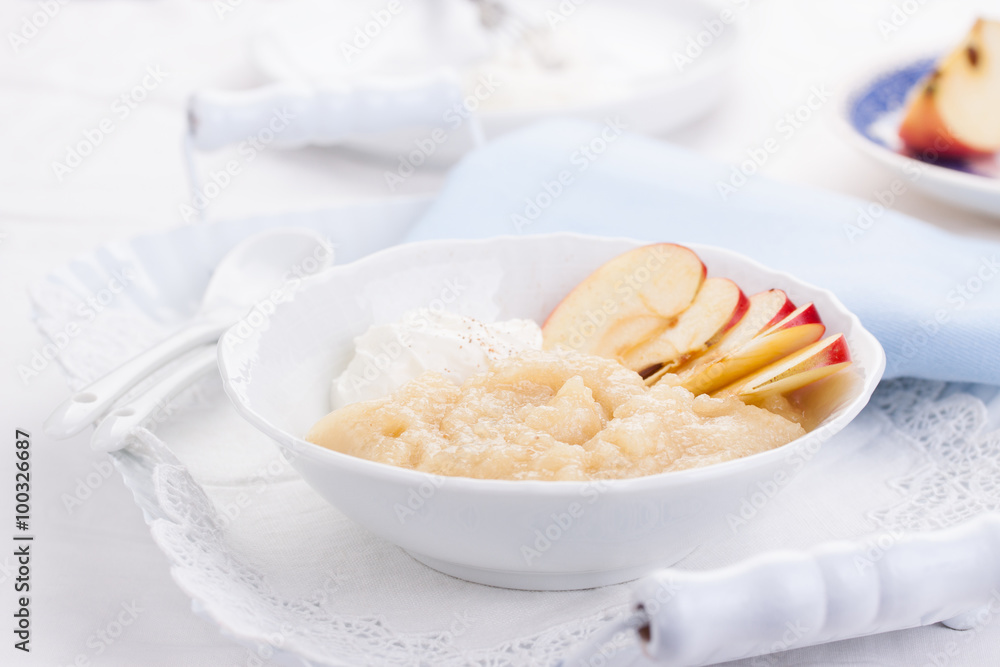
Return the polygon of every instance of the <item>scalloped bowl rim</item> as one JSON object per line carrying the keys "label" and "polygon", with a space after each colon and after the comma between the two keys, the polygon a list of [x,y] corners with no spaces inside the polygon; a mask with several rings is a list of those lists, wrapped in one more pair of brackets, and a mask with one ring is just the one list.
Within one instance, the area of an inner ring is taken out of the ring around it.
{"label": "scalloped bowl rim", "polygon": [[[768,465],[772,459],[788,455],[791,449],[807,439],[827,441],[854,419],[868,402],[885,369],[886,360],[883,348],[877,340],[831,291],[803,281],[786,272],[774,270],[740,253],[708,244],[679,242],[697,253],[703,249],[729,256],[757,271],[766,273],[778,280],[777,289],[788,284],[826,296],[850,320],[852,332],[869,343],[875,354],[874,367],[864,369],[862,385],[853,399],[819,427],[782,446],[747,456],[707,466],[622,479],[580,480],[506,480],[437,475],[353,456],[314,444],[275,425],[261,415],[246,401],[237,381],[242,378],[228,345],[219,345],[218,361],[225,391],[242,417],[281,446],[293,452],[298,457],[343,467],[371,476],[397,481],[402,484],[418,484],[430,478],[440,477],[447,480],[451,488],[462,487],[479,492],[522,494],[526,491],[545,494],[575,494],[599,482],[607,495],[619,493],[645,491],[670,485],[683,486],[730,475],[742,469]],[[287,302],[278,305],[271,318],[277,317],[299,292],[348,274],[364,262],[380,261],[424,247],[463,245],[477,246],[509,242],[541,242],[559,239],[596,240],[644,245],[650,242],[627,237],[609,237],[568,232],[523,236],[509,235],[467,240],[446,239],[415,242],[392,246],[347,264],[337,265],[304,280]],[[267,334],[257,331],[248,339],[242,341],[237,345],[249,345]]]}

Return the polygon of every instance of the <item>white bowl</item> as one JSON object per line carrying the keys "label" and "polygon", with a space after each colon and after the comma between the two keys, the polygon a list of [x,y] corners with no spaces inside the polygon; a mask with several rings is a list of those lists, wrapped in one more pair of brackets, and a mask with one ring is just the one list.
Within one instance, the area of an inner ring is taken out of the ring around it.
{"label": "white bowl", "polygon": [[[590,47],[599,49],[605,40],[626,39],[631,30],[629,18],[640,17],[647,30],[658,34],[659,45],[652,57],[666,59],[660,71],[630,78],[627,90],[601,98],[567,99],[541,106],[529,87],[521,92],[522,103],[497,104],[497,99],[487,99],[484,107],[476,110],[486,138],[493,139],[515,129],[551,117],[571,117],[603,123],[610,117],[621,116],[631,133],[660,135],[696,120],[713,109],[729,88],[737,53],[739,20],[725,25],[719,22],[720,8],[702,0],[595,0],[574,3],[573,22],[585,21],[601,33],[592,36]],[[272,81],[334,82],[342,86],[356,68],[343,62],[342,41],[332,40],[328,21],[304,25],[299,15],[289,13],[253,43],[253,56],[264,75]],[[344,142],[351,147],[397,159],[414,148],[414,141],[426,141],[429,127],[410,127],[374,133],[361,133]],[[475,147],[468,126],[450,132],[447,140],[426,157],[428,164],[447,165]],[[500,95],[506,95],[524,83],[525,72],[507,74],[501,69]],[[675,54],[685,52],[694,60],[680,67],[674,61]],[[545,15],[543,7],[528,12],[541,21]],[[332,3],[327,11],[338,16],[344,12]],[[712,35],[707,27],[714,23],[722,30]],[[610,23],[600,23],[600,16],[617,18]],[[634,49],[643,42],[633,34]],[[332,110],[325,108],[321,111],[329,119]],[[609,61],[607,67],[621,66]],[[582,46],[580,56],[587,57]]]}
{"label": "white bowl", "polygon": [[563,296],[599,265],[642,242],[567,234],[467,241],[433,241],[393,247],[311,278],[268,316],[259,310],[225,334],[218,349],[225,388],[241,415],[274,440],[312,488],[350,518],[435,569],[474,582],[519,589],[568,590],[623,582],[676,562],[711,537],[726,533],[745,501],[758,506],[761,493],[778,488],[836,432],[843,428],[866,404],[884,370],[885,356],[878,342],[834,295],[723,249],[691,244],[713,274],[733,278],[748,294],[773,287],[783,288],[796,303],[815,302],[831,332],[844,332],[863,380],[856,396],[817,429],[784,447],[713,466],[625,480],[598,482],[484,480],[434,476],[346,455],[304,441],[303,434],[329,410],[330,380],[345,367],[353,351],[353,339],[373,324],[388,323],[416,306],[440,307],[486,320],[522,317],[542,321]]}

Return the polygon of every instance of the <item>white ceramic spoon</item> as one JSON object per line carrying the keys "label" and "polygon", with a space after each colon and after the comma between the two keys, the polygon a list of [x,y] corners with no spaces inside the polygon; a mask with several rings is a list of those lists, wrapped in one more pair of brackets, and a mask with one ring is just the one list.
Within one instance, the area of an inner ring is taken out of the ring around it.
{"label": "white ceramic spoon", "polygon": [[97,451],[109,452],[119,450],[125,445],[127,436],[137,427],[165,420],[170,414],[170,401],[184,389],[211,372],[218,372],[217,349],[216,345],[208,345],[193,353],[182,362],[178,363],[177,368],[147,392],[130,401],[125,405],[120,405],[107,414],[96,427],[91,439],[91,447]]}
{"label": "white ceramic spoon", "polygon": [[308,273],[329,265],[333,258],[332,249],[324,237],[312,230],[281,228],[254,235],[236,246],[220,261],[207,287],[199,310],[193,320],[165,340],[77,392],[57,407],[44,423],[45,432],[52,437],[63,438],[76,434],[92,423],[131,387],[157,369],[198,346],[217,341],[221,333],[245,315],[248,310],[299,273]]}

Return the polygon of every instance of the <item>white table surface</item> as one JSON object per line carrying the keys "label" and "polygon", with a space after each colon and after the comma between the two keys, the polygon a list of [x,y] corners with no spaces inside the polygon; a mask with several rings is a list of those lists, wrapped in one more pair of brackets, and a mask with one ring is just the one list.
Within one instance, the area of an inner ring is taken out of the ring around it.
{"label": "white table surface", "polygon": [[[62,375],[53,364],[26,385],[15,370],[43,342],[31,323],[25,286],[80,253],[116,238],[183,225],[177,205],[186,200],[186,175],[179,146],[186,95],[198,87],[237,87],[258,83],[245,43],[284,3],[244,0],[221,20],[208,0],[201,2],[70,2],[17,53],[7,44],[0,48],[0,305],[7,314],[2,329],[7,361],[0,376],[0,434],[12,440],[15,427],[33,433],[33,531],[35,535],[31,605],[34,615],[31,655],[12,650],[11,632],[4,629],[3,664],[58,665],[255,665],[257,657],[221,636],[215,627],[191,614],[188,598],[172,583],[165,560],[150,539],[140,513],[116,474],[103,483],[82,506],[69,513],[62,500],[103,457],[89,451],[87,433],[62,442],[45,438],[40,425],[50,409],[69,394]],[[804,101],[815,84],[836,91],[846,75],[900,52],[929,49],[958,37],[977,10],[1000,14],[1000,2],[750,0],[739,14],[740,54],[733,90],[715,113],[663,138],[723,160],[737,161],[769,135],[778,119]],[[344,203],[435,192],[442,182],[443,170],[424,167],[391,195],[382,180],[386,163],[359,153],[314,148],[290,152],[264,151],[212,205],[211,219],[338,206]],[[975,636],[955,634],[939,625],[757,659],[754,665],[996,665],[1000,660],[1000,623],[991,623]],[[893,179],[843,143],[829,123],[829,103],[771,158],[761,171],[772,178],[870,198]],[[169,76],[77,169],[60,182],[50,164],[109,112],[113,99],[140,81],[147,66],[159,65]],[[1000,221],[958,210],[909,191],[894,208],[963,234],[1000,239]],[[126,603],[143,610],[110,646],[97,638]],[[5,41],[39,5],[7,2],[0,9]],[[0,613],[10,620],[14,602],[9,556],[0,556]],[[889,20],[895,3],[917,11],[896,31],[883,37],[878,21]],[[12,495],[12,442],[1,497],[6,509]]]}

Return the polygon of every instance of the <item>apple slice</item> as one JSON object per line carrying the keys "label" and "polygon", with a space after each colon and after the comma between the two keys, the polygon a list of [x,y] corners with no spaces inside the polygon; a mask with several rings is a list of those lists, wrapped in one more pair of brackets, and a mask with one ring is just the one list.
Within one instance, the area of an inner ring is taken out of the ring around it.
{"label": "apple slice", "polygon": [[705,280],[691,305],[679,315],[673,325],[666,328],[657,336],[633,346],[622,354],[620,360],[625,366],[642,374],[647,370],[674,365],[695,354],[699,353],[718,340],[742,319],[749,306],[749,301],[740,288],[731,280],[724,278],[710,278]]}
{"label": "apple slice", "polygon": [[675,244],[661,243],[636,248],[612,259],[593,272],[568,294],[549,316],[543,327],[544,349],[564,346],[593,355],[616,358],[626,349],[642,342],[658,332],[692,303],[705,278],[706,267],[692,250]]}
{"label": "apple slice", "polygon": [[914,90],[899,130],[899,136],[907,147],[916,152],[925,151],[934,156],[960,157],[987,154],[1000,150],[1000,79],[1000,22],[979,19],[957,48],[939,62],[935,70]]}
{"label": "apple slice", "polygon": [[861,374],[850,368],[812,383],[787,395],[788,399],[801,410],[802,418],[801,424],[808,431],[813,430],[834,413],[843,407],[855,396],[859,393],[864,383]]}
{"label": "apple slice", "polygon": [[714,349],[725,352],[736,347],[743,342],[776,324],[795,311],[796,307],[783,290],[777,289],[773,289],[758,293],[750,297],[747,311],[744,316],[734,328],[726,333],[723,339],[715,345]]}
{"label": "apple slice", "polygon": [[[627,350],[635,345],[637,341],[643,341],[652,340],[662,332],[668,324],[668,320],[654,316],[636,316],[627,318],[623,318],[611,325],[604,334],[602,338],[602,347],[609,350]],[[615,359],[621,361],[620,355],[615,355]]]}
{"label": "apple slice", "polygon": [[799,389],[816,381],[825,378],[850,365],[851,359],[846,339],[843,334],[837,334],[808,346],[716,392],[716,396],[734,395],[746,400],[758,400],[769,395],[786,393]]}
{"label": "apple slice", "polygon": [[645,380],[654,375],[660,377],[670,369],[671,365],[684,357],[684,352],[676,347],[672,342],[661,334],[653,337],[623,353],[616,360],[624,366],[639,373]]}
{"label": "apple slice", "polygon": [[694,394],[711,393],[736,381],[743,377],[760,369],[820,340],[825,332],[825,327],[820,323],[813,322],[785,328],[772,329],[755,337],[743,345],[713,362],[703,366],[695,373],[682,377],[679,383]]}
{"label": "apple slice", "polygon": [[[767,328],[779,322],[796,309],[784,291],[777,288],[755,294],[749,298],[747,311],[735,326],[726,332],[703,353],[688,360],[672,372],[676,372],[681,378],[692,376],[705,366],[719,359],[729,352],[739,347]],[[669,369],[664,369],[662,373],[658,373],[652,378],[647,379],[647,384],[652,385]]]}
{"label": "apple slice", "polygon": [[779,321],[768,326],[758,335],[762,336],[781,329],[786,329],[807,324],[822,324],[821,318],[814,304],[811,302],[795,309]]}

